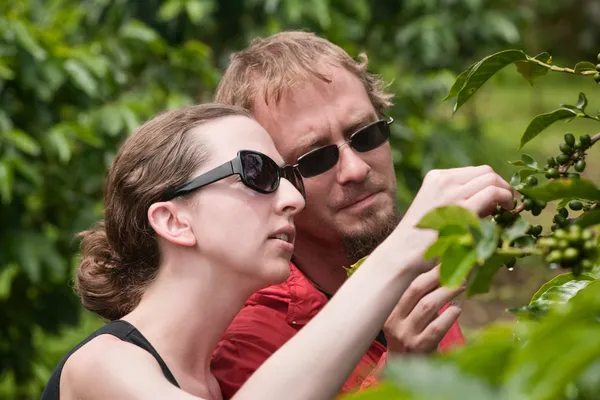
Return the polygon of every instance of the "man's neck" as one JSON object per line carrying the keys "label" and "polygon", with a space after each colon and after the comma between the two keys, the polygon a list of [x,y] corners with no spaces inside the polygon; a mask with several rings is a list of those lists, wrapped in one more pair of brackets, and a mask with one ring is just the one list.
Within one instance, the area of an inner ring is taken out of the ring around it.
{"label": "man's neck", "polygon": [[347,277],[344,267],[350,267],[349,262],[342,252],[340,244],[325,244],[321,241],[313,240],[305,238],[300,239],[295,242],[295,250],[293,260],[294,264],[298,267],[317,288],[330,295],[333,295],[345,281]]}

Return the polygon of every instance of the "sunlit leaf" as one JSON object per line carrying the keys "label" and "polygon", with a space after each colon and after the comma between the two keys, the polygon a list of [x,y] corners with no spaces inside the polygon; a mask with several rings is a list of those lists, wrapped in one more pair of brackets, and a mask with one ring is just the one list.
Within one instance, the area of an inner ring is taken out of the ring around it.
{"label": "sunlit leaf", "polygon": [[578,116],[576,111],[566,108],[560,108],[549,113],[536,116],[530,123],[522,137],[520,142],[519,151],[526,144],[533,139],[540,133],[548,127],[558,121],[571,118]]}
{"label": "sunlit leaf", "polygon": [[467,296],[471,296],[488,292],[491,286],[494,277],[498,270],[514,257],[500,254],[494,254],[481,265],[477,266],[469,278],[466,292]]}
{"label": "sunlit leaf", "polygon": [[595,64],[585,61],[583,61],[576,64],[574,69],[575,73],[579,73],[587,71],[595,71],[596,69]]}
{"label": "sunlit leaf", "polygon": [[464,86],[470,73],[475,66],[481,62],[479,61],[471,65],[471,66],[460,74],[459,74],[449,92],[445,98],[441,101],[446,101],[452,98],[457,96],[460,91]]}
{"label": "sunlit leaf", "polygon": [[521,193],[536,200],[549,201],[557,200],[566,197],[573,197],[590,200],[600,200],[600,189],[595,186],[592,182],[585,179],[556,179],[544,185],[530,188],[525,188],[521,189]]}
{"label": "sunlit leaf", "polygon": [[587,106],[588,102],[587,98],[584,93],[580,92],[579,95],[578,103],[577,104],[577,108],[582,109],[580,110],[585,111],[585,109]]}
{"label": "sunlit leaf", "polygon": [[506,50],[494,54],[484,58],[480,63],[476,64],[470,72],[464,85],[457,95],[457,102],[454,108],[454,112],[455,112],[472,97],[479,88],[492,76],[497,72],[512,63],[526,59],[526,55],[520,50]]}
{"label": "sunlit leaf", "polygon": [[443,285],[452,288],[456,288],[461,285],[475,265],[477,261],[477,253],[475,249],[469,246],[460,245],[459,243],[454,242],[449,245],[444,254],[441,261],[440,274],[440,280]]}
{"label": "sunlit leaf", "polygon": [[[532,85],[533,85],[536,78],[546,75],[549,71],[549,69],[535,62],[527,60],[528,61],[519,61],[515,62],[516,67],[518,72]],[[550,55],[545,52],[534,57],[534,58],[546,63],[550,59]]]}
{"label": "sunlit leaf", "polygon": [[82,64],[75,60],[72,59],[65,61],[64,66],[65,70],[68,72],[76,86],[83,90],[87,95],[91,97],[95,97],[97,93],[98,89],[96,80]]}
{"label": "sunlit leaf", "polygon": [[425,229],[433,229],[438,231],[449,225],[454,225],[471,226],[479,229],[481,224],[479,218],[469,210],[459,206],[443,206],[435,209],[426,214],[417,225],[417,227]]}
{"label": "sunlit leaf", "polygon": [[583,213],[577,218],[573,221],[578,225],[582,227],[587,227],[595,225],[600,224],[600,208],[597,207],[589,211]]}

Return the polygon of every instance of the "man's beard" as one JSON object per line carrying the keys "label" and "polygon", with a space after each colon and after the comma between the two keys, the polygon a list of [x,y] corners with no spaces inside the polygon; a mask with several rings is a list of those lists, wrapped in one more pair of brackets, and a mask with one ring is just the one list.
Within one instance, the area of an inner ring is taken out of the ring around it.
{"label": "man's beard", "polygon": [[402,217],[394,201],[393,209],[387,215],[379,216],[377,212],[368,212],[364,217],[361,223],[363,228],[360,232],[344,234],[342,237],[342,245],[344,253],[350,264],[353,264],[362,258],[372,253],[393,231],[399,223]]}

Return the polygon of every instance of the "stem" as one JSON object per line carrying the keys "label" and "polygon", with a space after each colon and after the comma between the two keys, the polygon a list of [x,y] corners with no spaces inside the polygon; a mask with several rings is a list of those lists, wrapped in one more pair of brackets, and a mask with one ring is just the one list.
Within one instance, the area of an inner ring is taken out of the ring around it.
{"label": "stem", "polygon": [[573,74],[577,75],[590,76],[595,75],[599,72],[589,70],[585,71],[577,72],[576,73],[574,69],[563,67],[559,67],[554,65],[550,65],[536,59],[531,58],[527,60],[533,62],[534,62],[540,65],[553,71]]}
{"label": "stem", "polygon": [[[562,174],[566,173],[567,171],[578,158],[585,155],[586,154],[584,150],[578,150],[571,155],[571,157],[567,163],[563,165],[558,168],[559,172]],[[591,137],[591,142],[590,146],[585,150],[587,150],[600,140],[600,132],[595,134],[595,135]]]}
{"label": "stem", "polygon": [[511,256],[530,255],[542,255],[543,251],[539,249],[535,248],[530,248],[522,249],[511,247],[507,248],[498,249],[496,252],[498,254]]}
{"label": "stem", "polygon": [[513,215],[520,214],[523,210],[524,212],[524,206],[525,205],[521,204],[520,205],[512,210],[511,211],[511,212]]}

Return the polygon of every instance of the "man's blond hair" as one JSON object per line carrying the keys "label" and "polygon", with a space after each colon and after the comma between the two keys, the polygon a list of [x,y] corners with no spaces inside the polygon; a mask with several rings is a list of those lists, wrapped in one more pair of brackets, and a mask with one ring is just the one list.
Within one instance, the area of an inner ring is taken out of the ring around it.
{"label": "man's blond hair", "polygon": [[360,53],[358,63],[345,51],[327,40],[312,33],[300,31],[287,31],[263,38],[255,38],[247,49],[231,54],[230,62],[218,86],[214,100],[219,103],[234,105],[253,111],[258,96],[263,96],[266,104],[273,100],[276,104],[283,95],[293,87],[314,78],[327,82],[332,80],[319,69],[324,63],[337,67],[342,67],[357,77],[364,86],[375,109],[379,114],[383,114],[391,105],[392,94],[385,92],[386,85],[379,77],[367,71],[368,58],[365,53]]}

